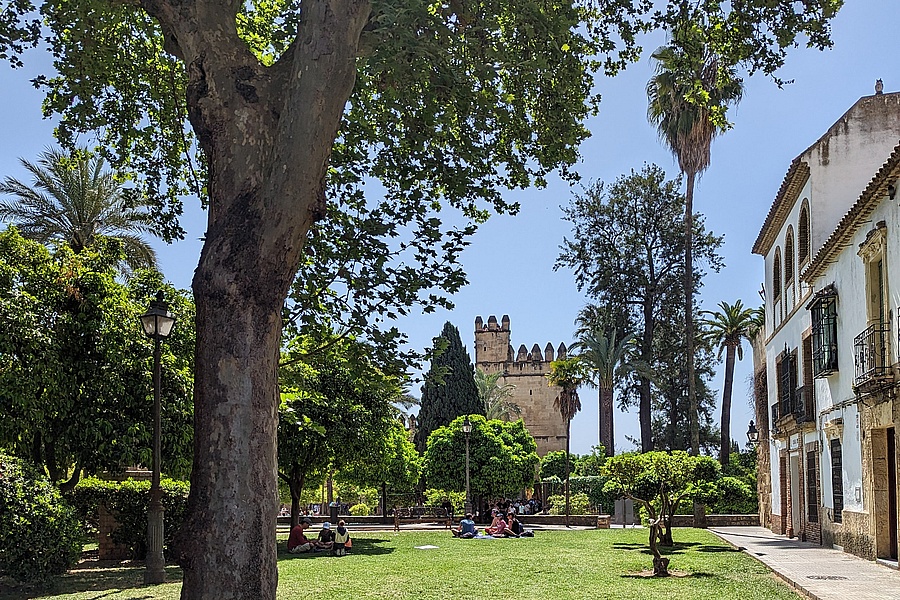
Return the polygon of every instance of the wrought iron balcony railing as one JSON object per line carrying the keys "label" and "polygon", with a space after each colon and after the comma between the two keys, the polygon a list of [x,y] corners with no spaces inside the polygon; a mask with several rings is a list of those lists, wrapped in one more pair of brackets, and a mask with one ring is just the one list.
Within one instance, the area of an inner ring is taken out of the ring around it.
{"label": "wrought iron balcony railing", "polygon": [[869,388],[876,386],[892,378],[890,359],[889,337],[890,327],[888,322],[875,322],[854,338],[855,386],[864,392]]}

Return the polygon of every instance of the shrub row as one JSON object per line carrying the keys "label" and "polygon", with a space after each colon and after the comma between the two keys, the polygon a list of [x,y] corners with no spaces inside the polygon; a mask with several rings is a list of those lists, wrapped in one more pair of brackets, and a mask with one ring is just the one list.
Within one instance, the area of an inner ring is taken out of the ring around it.
{"label": "shrub row", "polygon": [[[81,481],[67,497],[85,523],[96,529],[100,505],[104,505],[115,517],[120,526],[111,535],[114,542],[128,546],[132,550],[133,559],[143,559],[146,553],[147,509],[149,502],[150,481],[144,480],[108,481],[95,478],[88,478]],[[171,542],[173,536],[184,520],[189,489],[188,482],[163,479],[160,485],[162,492],[162,501],[165,511],[164,522],[165,538],[164,542],[168,546]]]}
{"label": "shrub row", "polygon": [[76,511],[64,501],[56,487],[44,476],[26,462],[0,451],[0,576],[6,575],[23,582],[46,584],[53,576],[65,573],[79,559],[83,543],[83,535]]}

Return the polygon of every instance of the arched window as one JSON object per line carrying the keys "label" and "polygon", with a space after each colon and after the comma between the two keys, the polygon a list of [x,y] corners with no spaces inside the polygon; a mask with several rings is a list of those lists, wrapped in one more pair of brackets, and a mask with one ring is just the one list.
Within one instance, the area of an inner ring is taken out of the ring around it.
{"label": "arched window", "polygon": [[781,253],[780,248],[776,248],[773,265],[773,299],[776,300],[780,298],[781,294],[781,278],[782,274],[781,267]]}
{"label": "arched window", "polygon": [[798,247],[798,264],[801,265],[810,258],[810,232],[809,211],[808,200],[804,199],[799,215],[798,232],[798,237],[797,241]]}
{"label": "arched window", "polygon": [[794,236],[792,227],[789,226],[787,231],[785,244],[784,259],[784,282],[785,286],[791,285],[794,278]]}

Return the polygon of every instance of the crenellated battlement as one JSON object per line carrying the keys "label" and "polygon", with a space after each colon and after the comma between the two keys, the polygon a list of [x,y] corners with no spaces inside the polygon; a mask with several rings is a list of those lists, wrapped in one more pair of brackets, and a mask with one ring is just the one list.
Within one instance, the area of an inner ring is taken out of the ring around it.
{"label": "crenellated battlement", "polygon": [[[566,358],[567,352],[567,346],[562,342],[555,350],[552,343],[548,342],[542,351],[538,343],[534,343],[529,352],[526,345],[520,345],[518,351],[514,352],[513,347],[510,343],[510,317],[504,314],[499,323],[494,315],[490,315],[486,324],[480,315],[475,318],[475,363],[549,363],[556,359]],[[505,356],[500,350],[505,344],[506,349]]]}

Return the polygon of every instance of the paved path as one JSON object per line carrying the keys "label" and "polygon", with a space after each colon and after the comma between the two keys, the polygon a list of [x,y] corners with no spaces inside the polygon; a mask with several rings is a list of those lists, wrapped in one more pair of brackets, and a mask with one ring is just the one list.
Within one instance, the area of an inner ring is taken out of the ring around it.
{"label": "paved path", "polygon": [[900,600],[900,572],[872,561],[865,560],[841,551],[777,535],[764,527],[716,527],[709,530],[766,565],[799,591],[809,597],[820,600]]}

